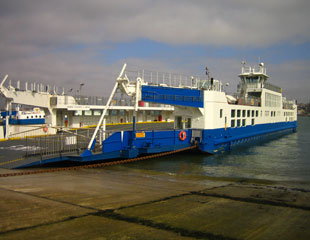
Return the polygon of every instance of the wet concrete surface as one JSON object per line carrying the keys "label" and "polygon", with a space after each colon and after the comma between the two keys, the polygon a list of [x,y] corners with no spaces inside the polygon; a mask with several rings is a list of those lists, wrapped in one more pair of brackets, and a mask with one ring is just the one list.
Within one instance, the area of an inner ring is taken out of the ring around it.
{"label": "wet concrete surface", "polygon": [[[84,169],[72,171],[13,177],[0,178],[0,239],[217,239],[310,239],[310,189],[302,189],[276,182],[268,182],[252,180],[213,178],[197,178],[184,175],[174,175],[143,170],[131,169],[125,166],[115,166],[99,169]],[[0,174],[12,170],[0,169]]]}

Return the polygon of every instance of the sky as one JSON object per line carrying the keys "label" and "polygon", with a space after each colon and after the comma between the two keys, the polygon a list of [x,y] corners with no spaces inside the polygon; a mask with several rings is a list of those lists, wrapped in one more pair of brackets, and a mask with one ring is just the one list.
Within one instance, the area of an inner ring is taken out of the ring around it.
{"label": "sky", "polygon": [[82,89],[82,94],[97,96],[108,96],[124,63],[128,64],[128,69],[146,69],[164,72],[181,73],[187,75],[203,75],[207,65],[212,76],[230,85],[226,91],[235,92],[242,61],[246,61],[248,65],[257,65],[260,61],[265,63],[270,82],[283,88],[284,96],[306,103],[310,102],[310,13],[310,0],[223,0],[219,1],[203,0],[86,0],[25,0],[0,1],[0,81],[7,73],[12,81],[34,82],[65,87],[66,92],[72,88],[77,91],[81,83],[85,84]]}

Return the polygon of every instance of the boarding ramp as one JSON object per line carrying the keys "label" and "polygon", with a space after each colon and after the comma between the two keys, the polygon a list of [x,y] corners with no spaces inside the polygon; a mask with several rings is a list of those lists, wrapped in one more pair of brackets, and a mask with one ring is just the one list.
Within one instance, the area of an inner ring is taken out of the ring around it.
{"label": "boarding ramp", "polygon": [[[82,151],[86,149],[89,140],[92,133],[89,128],[84,131],[79,131],[78,135],[75,132],[65,131],[60,132],[55,135],[36,137],[27,138],[18,140],[2,142],[0,146],[3,156],[0,160],[0,168],[15,168],[31,166],[41,165],[54,162],[67,160],[66,156],[71,155],[79,155]],[[99,149],[94,149],[95,151],[99,151]]]}
{"label": "boarding ramp", "polygon": [[[95,129],[93,128],[86,129],[66,130],[65,129],[59,130],[56,135],[38,136],[30,136],[25,138],[0,142],[0,168],[17,168],[29,166],[39,166],[48,163],[64,161],[81,161],[81,159],[77,157],[87,148],[87,145]],[[99,128],[99,132],[96,137],[96,143],[93,150],[94,153],[98,153],[102,152],[102,144],[103,138],[109,138],[113,133],[121,131],[132,131],[134,125],[130,124],[115,124],[113,125],[108,125],[106,132]],[[159,122],[151,123],[138,123],[136,127],[137,130],[172,130],[174,125],[173,121],[169,123]],[[70,160],[67,156],[71,156]],[[76,158],[72,158],[72,156],[76,156]]]}

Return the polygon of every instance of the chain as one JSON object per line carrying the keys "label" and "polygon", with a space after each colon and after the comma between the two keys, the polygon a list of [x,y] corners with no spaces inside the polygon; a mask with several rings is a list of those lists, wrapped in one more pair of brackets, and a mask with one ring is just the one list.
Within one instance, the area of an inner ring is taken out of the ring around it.
{"label": "chain", "polygon": [[100,163],[94,164],[90,164],[79,166],[60,168],[55,168],[38,170],[21,172],[8,173],[0,174],[0,178],[13,176],[30,175],[35,174],[48,173],[64,171],[68,171],[82,169],[92,168],[96,168],[110,166],[114,165],[127,163],[144,160],[152,158],[155,158],[172,154],[196,148],[197,146],[198,145],[194,145],[189,147],[173,151],[156,154],[147,156],[140,157],[129,159]]}

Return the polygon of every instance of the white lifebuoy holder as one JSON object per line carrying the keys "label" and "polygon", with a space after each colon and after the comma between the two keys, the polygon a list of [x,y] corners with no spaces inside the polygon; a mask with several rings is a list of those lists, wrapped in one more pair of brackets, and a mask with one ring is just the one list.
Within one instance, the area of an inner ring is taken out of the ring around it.
{"label": "white lifebuoy holder", "polygon": [[182,142],[183,141],[185,140],[187,136],[185,131],[183,129],[179,134],[179,138]]}
{"label": "white lifebuoy holder", "polygon": [[44,125],[43,130],[46,134],[48,130],[48,129],[47,125]]}

